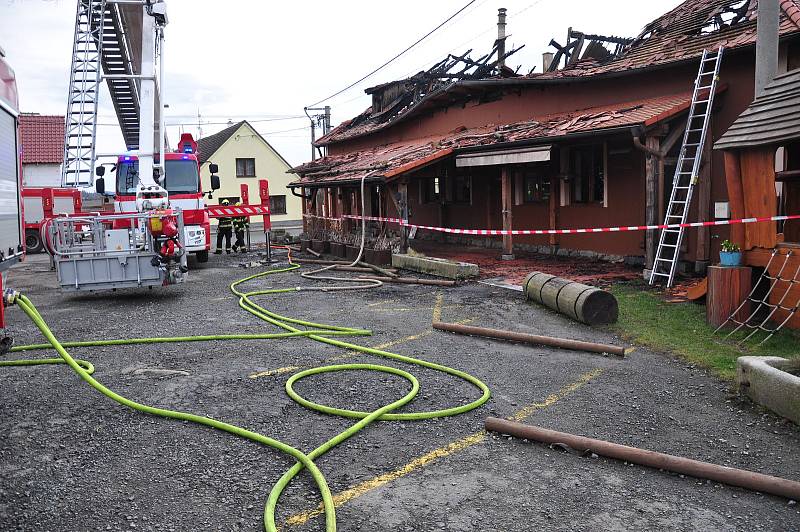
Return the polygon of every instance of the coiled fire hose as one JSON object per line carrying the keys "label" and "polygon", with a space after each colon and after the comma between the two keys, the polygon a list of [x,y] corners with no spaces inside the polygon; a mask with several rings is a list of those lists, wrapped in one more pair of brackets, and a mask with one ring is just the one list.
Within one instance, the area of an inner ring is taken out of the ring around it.
{"label": "coiled fire hose", "polygon": [[[336,531],[336,515],[331,492],[322,473],[313,461],[376,421],[402,421],[421,420],[453,416],[473,410],[488,401],[491,391],[482,381],[464,372],[442,365],[419,359],[338,340],[334,337],[371,335],[367,330],[316,323],[280,315],[266,309],[254,301],[254,297],[297,292],[299,288],[270,289],[246,292],[239,290],[242,284],[267,276],[291,271],[301,267],[292,262],[289,250],[289,267],[273,269],[236,281],[229,288],[238,298],[238,304],[243,309],[266,322],[283,329],[284,333],[239,335],[212,335],[164,338],[143,338],[60,343],[31,301],[24,294],[14,294],[13,299],[43,334],[48,343],[12,347],[11,352],[53,348],[61,358],[0,361],[0,366],[22,366],[66,364],[93,388],[107,397],[125,406],[144,413],[167,418],[193,422],[223,431],[269,446],[293,457],[297,463],[287,471],[272,488],[265,505],[263,520],[265,531],[277,532],[275,517],[276,506],[283,491],[295,476],[305,468],[309,471],[320,491],[324,509],[327,532]],[[439,371],[465,380],[480,390],[481,396],[468,404],[444,409],[419,412],[394,412],[411,401],[418,393],[419,383],[411,373],[397,368],[376,364],[351,363],[316,367],[295,374],[288,379],[285,386],[287,394],[295,401],[311,410],[358,420],[355,424],[307,454],[274,438],[211,418],[190,413],[150,406],[131,400],[109,389],[93,377],[94,367],[90,362],[73,358],[66,350],[67,347],[89,347],[100,346],[231,340],[280,339],[302,337],[338,347]],[[300,396],[292,387],[297,381],[312,375],[343,371],[376,371],[397,375],[406,379],[412,387],[405,396],[372,412],[366,412],[336,408],[312,402]]]}

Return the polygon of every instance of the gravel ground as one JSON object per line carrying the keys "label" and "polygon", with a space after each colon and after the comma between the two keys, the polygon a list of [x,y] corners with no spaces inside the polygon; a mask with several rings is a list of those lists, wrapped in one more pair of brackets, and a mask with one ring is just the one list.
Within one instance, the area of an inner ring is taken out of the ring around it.
{"label": "gravel ground", "polygon": [[[261,298],[264,306],[285,315],[374,330],[374,337],[354,340],[368,346],[403,340],[388,350],[452,366],[482,379],[492,390],[492,400],[481,408],[454,418],[416,422],[382,422],[370,427],[317,461],[335,494],[405,467],[402,472],[366,485],[337,510],[340,531],[611,530],[800,530],[799,505],[779,498],[600,458],[583,457],[542,445],[480,433],[486,415],[506,417],[528,407],[527,423],[800,480],[800,429],[732,395],[729,385],[669,356],[639,348],[626,359],[497,342],[430,331],[432,312],[440,294],[443,321],[474,320],[472,324],[619,344],[619,339],[520,300],[518,294],[473,283],[450,289],[399,285],[358,293],[319,293]],[[201,426],[146,416],[117,405],[85,385],[64,366],[0,369],[0,530],[167,530],[218,531],[259,530],[266,494],[292,461],[276,451]],[[305,339],[293,340],[172,344],[72,350],[73,354],[96,364],[96,378],[117,392],[143,403],[204,414],[272,436],[308,451],[353,423],[306,410],[289,399],[282,388],[292,372],[277,368],[318,366],[344,351]],[[186,285],[161,290],[69,295],[60,292],[41,255],[11,271],[10,284],[30,297],[61,340],[251,332],[274,330],[238,308],[226,285],[258,270],[237,268],[241,257],[220,256],[192,271]],[[376,408],[404,394],[408,385],[396,376],[355,372],[314,376],[298,383],[296,390],[309,399],[337,406]],[[441,373],[380,359],[380,363],[409,369],[421,380],[421,393],[406,410],[420,411],[466,403],[479,396],[471,385]],[[279,503],[279,522],[317,507],[320,499],[308,475],[295,479]],[[9,331],[20,345],[42,339],[21,311],[11,308]],[[309,284],[293,272],[251,283],[248,289]],[[301,525],[285,525],[282,530],[324,530],[322,518],[316,517]],[[375,362],[376,358],[357,354],[347,361]]]}

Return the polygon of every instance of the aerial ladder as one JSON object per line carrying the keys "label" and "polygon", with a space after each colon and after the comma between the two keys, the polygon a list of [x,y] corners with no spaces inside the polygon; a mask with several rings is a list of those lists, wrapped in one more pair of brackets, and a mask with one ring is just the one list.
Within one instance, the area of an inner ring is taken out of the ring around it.
{"label": "aerial ladder", "polygon": [[107,83],[127,148],[125,157],[136,158],[135,211],[114,214],[61,216],[47,221],[43,228],[46,248],[53,256],[62,290],[95,290],[176,284],[184,281],[188,272],[183,211],[170,204],[168,193],[164,186],[165,137],[163,106],[160,92],[163,75],[163,53],[164,31],[168,21],[165,0],[78,0],[71,67],[62,185],[69,186],[89,185],[97,173],[97,191],[103,193],[105,167],[96,165],[96,142],[98,99],[102,80]]}

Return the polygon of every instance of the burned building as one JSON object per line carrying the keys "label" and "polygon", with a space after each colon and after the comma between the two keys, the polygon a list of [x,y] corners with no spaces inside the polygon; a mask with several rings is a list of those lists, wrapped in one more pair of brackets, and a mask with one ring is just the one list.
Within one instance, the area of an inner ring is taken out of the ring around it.
{"label": "burned building", "polygon": [[[410,223],[438,227],[478,229],[554,229],[649,225],[663,221],[702,50],[726,48],[702,167],[689,219],[702,222],[724,214],[729,199],[722,153],[711,148],[754,99],[757,0],[689,0],[652,22],[635,38],[611,37],[570,30],[567,44],[552,42],[554,54],[546,54],[544,71],[521,72],[508,68],[502,33],[490,53],[473,61],[470,54],[452,56],[419,75],[367,89],[373,104],[362,114],[343,123],[316,142],[328,155],[292,169],[298,177],[291,185],[304,194],[305,214],[329,217],[361,213],[360,183],[363,177],[367,186],[365,215],[407,219]],[[656,231],[587,234],[490,236],[471,237],[420,230],[413,237],[500,246],[510,259],[515,249],[533,249],[559,253],[609,256],[651,266],[658,242]],[[782,0],[779,24],[780,46],[778,73],[800,68],[800,10],[794,0]],[[683,266],[702,269],[716,254],[720,240],[729,237],[726,226],[689,231],[681,256]]]}

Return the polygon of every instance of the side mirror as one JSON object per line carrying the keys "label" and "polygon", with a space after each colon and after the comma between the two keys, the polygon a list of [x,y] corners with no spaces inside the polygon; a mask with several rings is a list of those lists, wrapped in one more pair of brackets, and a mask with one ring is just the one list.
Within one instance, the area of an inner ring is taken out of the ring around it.
{"label": "side mirror", "polygon": [[220,189],[221,185],[219,176],[215,174],[210,175],[211,186],[212,190],[216,190]]}
{"label": "side mirror", "polygon": [[[95,188],[97,193],[100,194],[104,194],[105,192],[105,185],[104,178],[102,177],[98,177],[95,181]],[[102,169],[104,170],[101,166],[97,169]]]}
{"label": "side mirror", "polygon": [[95,168],[95,172],[98,178],[99,177],[103,177],[105,173],[105,169],[106,170],[104,166],[100,165]]}
{"label": "side mirror", "polygon": [[210,163],[209,166],[209,170],[211,174],[216,174],[219,172],[219,168],[217,164],[213,163]]}

